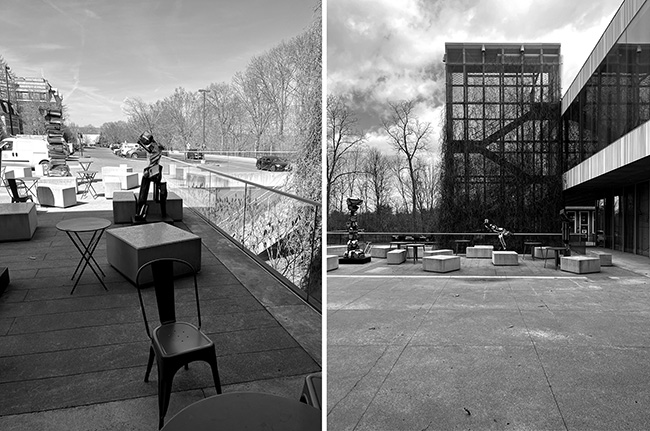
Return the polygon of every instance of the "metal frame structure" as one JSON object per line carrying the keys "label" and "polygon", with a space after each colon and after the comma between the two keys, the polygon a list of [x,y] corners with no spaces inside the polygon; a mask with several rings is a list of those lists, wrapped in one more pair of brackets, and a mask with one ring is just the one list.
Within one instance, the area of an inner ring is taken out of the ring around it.
{"label": "metal frame structure", "polygon": [[559,123],[561,59],[560,44],[505,44],[447,43],[444,61],[446,73],[446,109],[443,154],[444,161],[442,183],[443,214],[441,220],[443,229],[472,231],[481,226],[484,218],[490,218],[509,228],[528,231],[555,230],[557,212],[561,206],[561,180],[562,168]]}

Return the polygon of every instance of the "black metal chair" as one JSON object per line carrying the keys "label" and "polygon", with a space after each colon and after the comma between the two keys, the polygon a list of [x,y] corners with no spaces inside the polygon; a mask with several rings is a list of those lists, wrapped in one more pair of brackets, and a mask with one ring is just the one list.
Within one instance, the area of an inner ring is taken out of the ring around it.
{"label": "black metal chair", "polygon": [[2,181],[4,181],[4,185],[8,193],[11,197],[12,203],[16,203],[27,202],[28,200],[33,202],[32,196],[29,194],[28,189],[23,180],[11,178],[7,178]]}
{"label": "black metal chair", "polygon": [[[144,382],[148,381],[154,358],[156,358],[158,373],[159,429],[164,425],[164,418],[168,408],[173,379],[176,372],[182,367],[187,368],[187,364],[194,361],[205,361],[210,365],[217,394],[222,394],[217,364],[215,345],[201,330],[201,317],[196,272],[191,264],[180,259],[170,258],[152,260],[141,266],[136,275],[136,283],[143,317],[147,333],[151,341],[150,352]],[[194,281],[195,298],[197,307],[198,327],[190,323],[176,320],[174,288],[174,266],[180,269],[189,269]],[[151,285],[141,282],[141,276],[150,269],[152,278],[161,325],[150,331],[142,293],[142,289]]]}

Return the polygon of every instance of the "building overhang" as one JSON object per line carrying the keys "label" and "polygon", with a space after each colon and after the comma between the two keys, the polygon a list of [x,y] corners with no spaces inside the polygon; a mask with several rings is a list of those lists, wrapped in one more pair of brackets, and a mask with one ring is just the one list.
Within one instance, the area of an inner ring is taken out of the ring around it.
{"label": "building overhang", "polygon": [[646,122],[610,145],[575,167],[563,174],[563,189],[566,203],[588,203],[593,200],[604,197],[607,191],[616,189],[650,179],[650,122]]}

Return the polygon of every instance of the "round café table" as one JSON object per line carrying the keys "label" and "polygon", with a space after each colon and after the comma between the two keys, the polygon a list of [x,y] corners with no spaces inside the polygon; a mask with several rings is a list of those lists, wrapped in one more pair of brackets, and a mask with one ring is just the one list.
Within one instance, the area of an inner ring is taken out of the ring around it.
{"label": "round caf\u00e9 table", "polygon": [[[108,290],[95,268],[95,266],[104,277],[105,275],[94,258],[93,254],[104,232],[111,224],[109,220],[93,217],[84,217],[80,218],[67,219],[57,223],[56,228],[66,233],[81,255],[81,259],[77,265],[71,279],[74,280],[78,270],[81,269],[70,294],[73,293],[83,273],[87,266],[91,268],[97,278],[105,289]],[[92,233],[90,240],[85,243],[79,233]]]}
{"label": "round caf\u00e9 table", "polygon": [[239,431],[248,430],[317,431],[322,429],[322,411],[296,400],[268,394],[248,392],[233,392],[213,396],[194,403],[177,413],[161,430],[168,431],[211,431],[218,430]]}

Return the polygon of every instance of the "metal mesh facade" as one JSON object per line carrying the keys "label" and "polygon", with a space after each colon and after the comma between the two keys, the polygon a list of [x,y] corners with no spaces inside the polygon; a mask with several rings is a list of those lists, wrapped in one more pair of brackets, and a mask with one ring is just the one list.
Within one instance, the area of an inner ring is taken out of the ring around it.
{"label": "metal mesh facade", "polygon": [[561,151],[559,140],[560,72],[561,58],[559,44],[459,44],[447,43],[446,48],[446,110],[443,155],[444,162],[442,182],[443,191],[442,228],[452,231],[475,231],[484,218],[490,218],[505,226],[522,231],[541,231],[554,228],[561,200]]}

